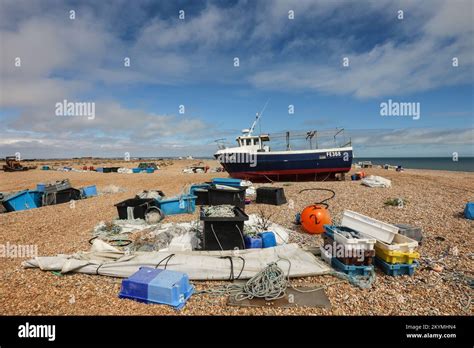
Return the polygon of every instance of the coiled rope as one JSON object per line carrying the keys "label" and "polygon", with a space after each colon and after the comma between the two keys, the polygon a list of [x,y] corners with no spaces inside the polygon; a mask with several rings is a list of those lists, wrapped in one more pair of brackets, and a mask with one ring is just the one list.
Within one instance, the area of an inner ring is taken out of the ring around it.
{"label": "coiled rope", "polygon": [[[240,301],[247,299],[260,298],[267,300],[274,300],[282,298],[286,296],[286,292],[289,286],[296,291],[303,293],[307,293],[317,291],[338,284],[348,281],[352,284],[362,288],[370,288],[375,278],[375,272],[372,272],[368,277],[352,276],[339,272],[329,273],[341,279],[341,280],[315,288],[307,290],[296,289],[291,283],[289,278],[291,267],[291,261],[281,257],[277,261],[269,263],[263,270],[256,274],[246,282],[242,284],[228,284],[211,289],[197,291],[196,294],[207,294],[219,296],[227,295],[234,296],[235,300]],[[281,260],[288,263],[288,270],[286,274],[278,264]]]}

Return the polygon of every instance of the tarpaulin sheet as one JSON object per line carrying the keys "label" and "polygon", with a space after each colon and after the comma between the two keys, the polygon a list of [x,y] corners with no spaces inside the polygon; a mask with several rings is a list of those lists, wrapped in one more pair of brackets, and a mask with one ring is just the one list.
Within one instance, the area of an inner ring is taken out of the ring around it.
{"label": "tarpaulin sheet", "polygon": [[51,257],[38,257],[26,261],[21,264],[26,268],[39,268],[45,271],[59,271],[66,274],[71,272],[102,275],[122,278],[130,276],[144,266],[162,268],[186,273],[193,280],[225,280],[233,278],[248,279],[258,273],[269,263],[277,261],[280,267],[287,273],[288,262],[277,260],[284,259],[291,261],[290,277],[312,276],[326,274],[331,271],[330,267],[321,260],[309,252],[303,250],[296,244],[287,244],[265,249],[253,249],[220,251],[136,252],[129,255],[100,240],[95,240],[89,252],[81,252],[69,255],[59,255]]}

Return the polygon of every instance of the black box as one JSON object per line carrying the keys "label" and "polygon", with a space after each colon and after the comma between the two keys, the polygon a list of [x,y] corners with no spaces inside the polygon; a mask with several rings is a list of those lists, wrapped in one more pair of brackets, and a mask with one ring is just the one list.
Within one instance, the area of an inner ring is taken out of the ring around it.
{"label": "black box", "polygon": [[209,205],[230,205],[238,207],[245,210],[245,193],[246,189],[245,187],[239,188],[234,187],[224,188],[217,188],[214,184],[208,188],[209,196]]}
{"label": "black box", "polygon": [[234,207],[235,217],[209,217],[205,216],[202,208],[201,207],[200,220],[204,222],[203,245],[203,250],[222,250],[245,249],[244,235],[243,234],[244,222],[250,218],[244,213],[244,211],[238,207]]}
{"label": "black box", "polygon": [[198,205],[209,205],[209,193],[208,189],[195,189],[193,192],[193,194],[197,197],[196,200],[195,204]]}
{"label": "black box", "polygon": [[80,190],[73,188],[68,188],[54,192],[46,192],[43,194],[42,203],[43,206],[59,204],[66,203],[72,200],[81,200],[81,194]]}
{"label": "black box", "polygon": [[118,213],[120,219],[128,219],[127,208],[129,207],[133,207],[133,218],[138,219],[136,218],[145,219],[145,215],[148,208],[152,206],[158,207],[157,201],[151,198],[147,199],[133,198],[114,204],[117,208]]}
{"label": "black box", "polygon": [[256,189],[256,203],[259,203],[275,205],[281,205],[287,203],[287,201],[284,193],[284,189],[280,187],[261,187]]}

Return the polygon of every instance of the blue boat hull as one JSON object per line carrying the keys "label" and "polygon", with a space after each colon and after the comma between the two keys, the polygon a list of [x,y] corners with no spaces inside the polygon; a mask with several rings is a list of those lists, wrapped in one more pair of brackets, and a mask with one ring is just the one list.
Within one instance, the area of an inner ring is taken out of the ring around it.
{"label": "blue boat hull", "polygon": [[[329,180],[334,178],[336,173],[345,173],[350,171],[353,157],[352,149],[348,150],[336,151],[316,150],[312,152],[294,153],[290,152],[286,153],[264,153],[266,154],[257,153],[255,161],[248,161],[244,163],[230,160],[221,161],[221,164],[231,177],[256,181],[306,181]],[[214,155],[219,160],[219,154]]]}

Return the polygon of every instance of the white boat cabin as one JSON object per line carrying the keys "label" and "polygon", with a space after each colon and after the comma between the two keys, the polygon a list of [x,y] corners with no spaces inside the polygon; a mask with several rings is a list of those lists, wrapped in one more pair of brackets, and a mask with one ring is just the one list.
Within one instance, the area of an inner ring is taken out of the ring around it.
{"label": "white boat cabin", "polygon": [[265,145],[265,142],[271,141],[268,135],[260,135],[256,136],[250,135],[243,135],[236,138],[239,147],[247,150],[259,152],[270,152],[270,147],[267,145]]}

